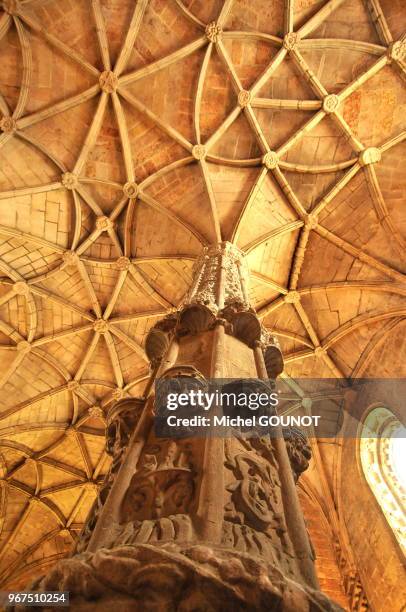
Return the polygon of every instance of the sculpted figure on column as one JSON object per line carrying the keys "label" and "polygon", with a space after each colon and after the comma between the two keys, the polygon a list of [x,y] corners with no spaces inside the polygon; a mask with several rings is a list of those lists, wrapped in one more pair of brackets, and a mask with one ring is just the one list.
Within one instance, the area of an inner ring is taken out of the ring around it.
{"label": "sculpted figure on column", "polygon": [[[318,590],[311,549],[295,489],[295,481],[308,464],[310,453],[306,440],[293,430],[288,433],[286,444],[283,438],[215,438],[165,439],[156,437],[154,430],[154,396],[152,391],[143,398],[127,398],[112,406],[108,419],[107,448],[113,459],[111,469],[94,507],[76,555],[61,562],[34,586],[38,589],[52,591],[69,590],[75,611],[108,610],[226,610],[331,611],[340,609]],[[225,242],[205,249],[195,266],[192,285],[179,309],[157,323],[149,332],[145,348],[151,363],[151,384],[154,377],[188,377],[197,385],[204,385],[208,378],[246,378],[275,379],[283,370],[283,359],[277,342],[270,332],[264,329],[250,304],[248,271],[243,255],[235,246]]]}

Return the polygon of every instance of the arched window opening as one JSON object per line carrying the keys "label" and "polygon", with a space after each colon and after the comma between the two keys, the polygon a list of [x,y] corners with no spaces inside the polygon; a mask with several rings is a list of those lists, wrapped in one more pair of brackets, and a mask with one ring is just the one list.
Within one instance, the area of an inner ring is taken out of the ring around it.
{"label": "arched window opening", "polygon": [[383,407],[378,407],[369,412],[362,426],[360,444],[360,456],[364,475],[405,555],[406,553],[406,429],[394,415],[391,411]]}
{"label": "arched window opening", "polygon": [[392,433],[391,442],[391,459],[393,466],[394,472],[402,487],[406,490],[406,428],[401,425]]}

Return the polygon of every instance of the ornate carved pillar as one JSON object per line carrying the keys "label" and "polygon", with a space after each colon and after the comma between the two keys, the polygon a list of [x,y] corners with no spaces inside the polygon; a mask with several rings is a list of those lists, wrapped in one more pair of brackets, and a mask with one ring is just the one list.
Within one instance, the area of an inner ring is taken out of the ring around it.
{"label": "ornate carved pillar", "polygon": [[[152,392],[146,399],[124,399],[112,407],[108,416],[107,449],[113,458],[112,467],[93,510],[76,555],[60,564],[36,586],[44,590],[70,590],[74,610],[107,610],[117,605],[123,610],[261,610],[308,611],[341,609],[318,591],[312,553],[295,489],[295,481],[307,466],[310,451],[304,439],[291,429],[286,444],[283,438],[219,438],[161,439],[154,435],[154,397]],[[165,377],[187,376],[202,385],[209,378],[248,378],[275,379],[283,368],[283,360],[277,341],[264,329],[249,302],[249,275],[242,253],[229,242],[206,248],[196,263],[192,286],[178,310],[157,323],[147,336],[146,350],[151,362],[152,376]]]}

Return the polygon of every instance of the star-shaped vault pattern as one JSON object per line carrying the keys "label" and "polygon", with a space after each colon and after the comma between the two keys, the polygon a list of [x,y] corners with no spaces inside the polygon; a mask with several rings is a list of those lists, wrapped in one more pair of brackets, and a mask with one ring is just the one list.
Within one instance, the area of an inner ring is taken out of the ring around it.
{"label": "star-shaped vault pattern", "polygon": [[113,401],[143,392],[150,373],[143,345],[148,328],[178,305],[190,282],[193,263],[204,245],[228,239],[245,251],[252,275],[251,298],[262,320],[279,338],[286,358],[286,376],[323,377],[393,375],[383,358],[404,322],[405,215],[402,209],[402,155],[405,137],[405,74],[406,44],[395,4],[385,0],[249,0],[68,0],[3,0],[0,15],[0,346],[0,444],[1,500],[0,572],[2,588],[22,585],[72,550],[110,461],[104,450],[105,413]]}

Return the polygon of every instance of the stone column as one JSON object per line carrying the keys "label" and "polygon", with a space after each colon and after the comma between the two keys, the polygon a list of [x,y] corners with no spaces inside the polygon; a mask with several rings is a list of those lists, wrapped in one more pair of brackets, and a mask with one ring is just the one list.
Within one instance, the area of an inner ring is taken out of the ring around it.
{"label": "stone column", "polygon": [[[150,384],[151,394],[146,398],[122,400],[112,407],[108,416],[107,449],[113,458],[111,469],[93,509],[75,556],[62,562],[36,585],[43,590],[70,590],[74,610],[108,610],[118,606],[120,610],[272,610],[297,611],[336,610],[340,609],[318,591],[311,549],[295,488],[295,481],[308,464],[309,448],[305,440],[290,430],[287,442],[280,438],[219,438],[161,439],[154,435],[154,387]],[[162,319],[150,331],[146,340],[146,351],[151,363],[152,376],[164,377],[186,376],[200,385],[209,378],[261,378],[260,385],[270,386],[283,369],[283,360],[277,341],[262,325],[249,303],[249,274],[243,255],[235,246],[225,242],[205,249],[195,266],[192,285],[178,311]]]}

